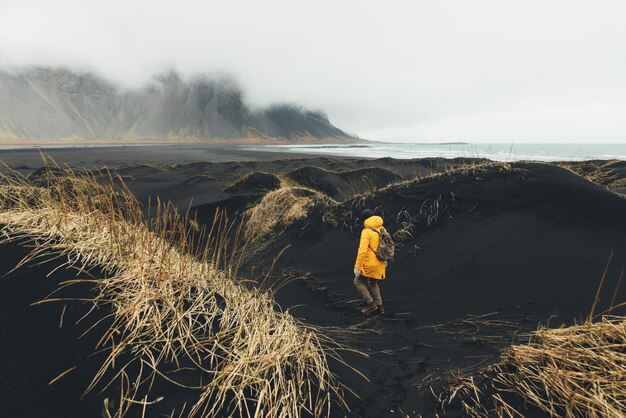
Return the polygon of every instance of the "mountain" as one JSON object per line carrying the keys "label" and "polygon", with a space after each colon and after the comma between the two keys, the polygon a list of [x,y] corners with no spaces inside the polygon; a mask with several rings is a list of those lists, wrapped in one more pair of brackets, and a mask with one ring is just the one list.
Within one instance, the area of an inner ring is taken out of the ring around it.
{"label": "mountain", "polygon": [[325,114],[304,109],[294,105],[275,105],[265,109],[253,110],[244,102],[242,90],[233,82],[227,79],[214,80],[203,77],[184,80],[174,71],[154,78],[152,83],[141,89],[125,90],[91,73],[79,73],[63,68],[33,68],[18,73],[0,72],[0,139],[52,139],[75,138],[102,139],[122,138],[126,139],[169,138],[227,139],[274,138],[288,140],[333,138],[339,140],[349,140],[353,138],[331,124]]}

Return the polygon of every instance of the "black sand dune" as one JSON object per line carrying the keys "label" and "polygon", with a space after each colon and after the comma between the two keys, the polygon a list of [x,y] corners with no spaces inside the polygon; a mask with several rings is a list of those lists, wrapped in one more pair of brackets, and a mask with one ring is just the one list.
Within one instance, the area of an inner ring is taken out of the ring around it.
{"label": "black sand dune", "polygon": [[236,181],[224,190],[228,192],[236,192],[244,190],[260,192],[274,190],[280,187],[280,180],[275,174],[260,172],[253,172]]}
{"label": "black sand dune", "polygon": [[[76,278],[76,273],[61,271],[46,277],[54,265],[24,267],[12,273],[6,274],[31,250],[13,243],[1,245],[3,277],[0,281],[0,312],[1,316],[0,339],[0,365],[2,378],[0,382],[0,409],[3,417],[67,417],[88,416],[99,417],[102,406],[102,397],[93,392],[82,397],[84,391],[95,375],[104,359],[100,356],[92,356],[103,329],[96,329],[91,333],[81,336],[92,324],[91,320],[77,323],[90,307],[74,301],[49,303],[32,306],[56,290],[62,281]],[[58,293],[57,297],[77,298],[91,293],[88,286],[80,286]],[[73,369],[55,383],[48,384],[65,371]]]}
{"label": "black sand dune", "polygon": [[294,170],[290,172],[286,173],[286,177],[303,186],[322,192],[330,197],[341,201],[352,195],[362,193],[366,191],[378,189],[402,179],[400,175],[384,168],[377,167],[363,168],[347,171],[328,171],[315,166],[306,166]]}
{"label": "black sand dune", "polygon": [[[290,245],[281,261],[281,267],[291,274],[306,277],[282,288],[276,296],[283,307],[298,306],[293,312],[308,322],[329,326],[359,326],[376,328],[382,335],[367,333],[354,345],[373,356],[367,359],[350,356],[350,362],[372,379],[373,383],[365,383],[355,376],[347,378],[364,400],[355,402],[355,416],[392,416],[391,410],[426,412],[434,409],[434,398],[429,397],[426,382],[454,370],[475,368],[494,360],[499,349],[511,343],[516,333],[532,331],[540,323],[561,324],[583,319],[589,312],[604,267],[611,252],[614,257],[600,301],[601,309],[607,309],[621,269],[626,263],[626,206],[623,198],[558,167],[541,164],[520,164],[511,172],[495,168],[475,173],[446,175],[434,179],[391,187],[360,202],[348,201],[333,211],[337,218],[352,226],[353,219],[341,219],[343,213],[358,213],[362,205],[380,208],[391,232],[398,231],[408,220],[415,224],[388,270],[389,279],[382,285],[384,301],[390,315],[365,321],[357,311],[358,303],[351,279],[359,228],[341,230],[334,225],[325,224],[319,212],[291,227],[276,245],[280,247]],[[617,300],[626,299],[626,288],[618,292]]]}
{"label": "black sand dune", "polygon": [[[556,326],[582,320],[589,313],[602,272],[612,251],[613,257],[597,310],[607,310],[621,269],[626,265],[626,203],[622,196],[556,165],[529,163],[458,170],[417,181],[409,179],[468,161],[423,160],[409,161],[317,158],[183,164],[171,164],[161,160],[154,164],[135,166],[109,158],[106,164],[123,177],[144,204],[154,203],[156,196],[174,201],[181,210],[191,206],[201,224],[211,224],[216,208],[226,208],[234,217],[261,199],[275,178],[254,173],[273,173],[325,193],[314,183],[327,181],[338,189],[337,206],[316,205],[308,216],[287,228],[283,234],[266,242],[266,249],[248,262],[247,268],[266,269],[279,251],[288,246],[271,275],[276,284],[286,282],[275,295],[281,307],[309,323],[341,329],[332,335],[369,356],[344,353],[345,360],[368,378],[369,382],[342,365],[333,365],[340,379],[361,397],[348,396],[351,413],[335,409],[335,416],[371,417],[434,416],[436,405],[430,387],[438,391],[452,371],[475,371],[495,361],[501,349],[523,338],[541,323]],[[41,416],[98,416],[104,395],[93,393],[78,401],[98,362],[84,359],[93,352],[97,332],[78,340],[83,325],[71,326],[68,311],[62,329],[57,328],[63,304],[29,305],[53,291],[58,281],[74,274],[60,271],[50,278],[44,276],[54,265],[22,269],[2,279],[2,354],[3,394],[0,409],[13,412],[6,416],[37,417]],[[388,278],[381,287],[388,315],[366,317],[357,312],[361,304],[352,283],[352,270],[360,228],[353,217],[365,206],[376,208],[399,243],[396,259],[388,268]],[[375,193],[353,196],[349,182],[364,175],[381,177]],[[2,271],[9,271],[27,250],[11,244],[2,246]],[[159,388],[168,398],[159,408],[169,407],[188,396],[171,388]],[[78,368],[50,386],[48,382],[68,368],[78,364]],[[439,416],[462,416],[454,405]],[[252,181],[226,191],[229,186],[252,175]],[[626,301],[626,286],[617,291],[617,301]],[[38,168],[31,164],[19,171],[26,174]],[[73,320],[85,309],[77,305]],[[400,177],[410,180],[388,186]],[[526,416],[541,416],[530,409]],[[294,179],[293,172],[307,174]]]}

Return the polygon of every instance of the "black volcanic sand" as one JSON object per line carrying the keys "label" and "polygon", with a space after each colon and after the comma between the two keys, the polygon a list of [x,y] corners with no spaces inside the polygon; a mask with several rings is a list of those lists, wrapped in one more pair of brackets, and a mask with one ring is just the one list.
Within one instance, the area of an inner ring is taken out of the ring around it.
{"label": "black volcanic sand", "polygon": [[[235,161],[204,155],[193,157],[161,155],[134,165],[142,157],[133,150],[125,156],[119,149],[81,156],[79,150],[58,151],[54,158],[75,167],[108,167],[123,179],[143,203],[168,198],[182,209],[191,207],[200,223],[211,223],[216,208],[225,208],[234,216],[262,198],[280,179],[324,192],[341,203],[333,207],[316,205],[308,217],[287,228],[282,234],[259,243],[263,250],[248,261],[247,268],[264,269],[280,250],[290,245],[271,274],[276,283],[288,282],[277,290],[276,297],[281,307],[310,324],[340,328],[332,334],[369,357],[344,352],[344,359],[370,379],[366,381],[348,368],[333,363],[333,371],[361,397],[347,396],[352,412],[335,411],[336,416],[371,417],[434,416],[435,402],[429,386],[438,392],[449,374],[459,370],[470,373],[495,362],[500,351],[543,323],[557,326],[582,320],[588,315],[609,254],[614,254],[599,301],[599,312],[607,308],[622,268],[626,265],[626,203],[623,197],[553,164],[515,163],[512,170],[499,167],[443,174],[418,181],[410,180],[468,160],[371,160],[316,157],[276,159],[276,154],[238,153]],[[58,328],[64,302],[30,306],[54,290],[61,280],[74,277],[74,273],[60,271],[48,278],[45,274],[54,267],[53,263],[31,268],[23,267],[0,280],[2,323],[0,409],[6,417],[42,417],[99,416],[103,398],[112,394],[92,392],[79,400],[100,362],[98,356],[92,357],[99,330],[78,338],[104,311],[74,326],[88,306],[68,301],[62,328]],[[360,229],[353,217],[364,206],[378,209],[391,233],[412,226],[400,241],[396,260],[388,266],[388,279],[381,284],[387,315],[366,317],[357,312],[361,304],[352,283],[352,270]],[[176,404],[195,395],[160,384],[152,395],[166,397],[148,416],[169,413]],[[20,161],[18,152],[1,151],[0,158],[27,176],[41,166],[34,157]],[[1,271],[10,271],[29,249],[4,243]],[[50,386],[47,382],[74,365],[80,366]],[[457,405],[453,405],[439,416],[461,416]],[[626,285],[617,293],[617,302],[626,301]],[[91,290],[81,287],[66,291],[84,295]],[[375,188],[383,188],[373,195],[352,196]],[[42,181],[41,171],[31,179]],[[530,409],[526,416],[541,416]],[[402,178],[410,181],[390,185]]]}
{"label": "black volcanic sand", "polygon": [[216,161],[257,160],[271,158],[276,158],[276,154],[271,152],[246,151],[247,146],[203,144],[191,145],[186,144],[172,145],[156,145],[90,146],[29,147],[25,148],[6,149],[0,148],[1,161],[11,167],[41,167],[41,160],[40,151],[44,153],[62,165],[66,165],[76,168],[86,168],[90,169],[95,167],[143,164],[148,163],[155,165],[187,164],[197,162]]}
{"label": "black volcanic sand", "polygon": [[[99,368],[98,358],[89,359],[100,336],[96,332],[79,339],[89,326],[75,323],[87,312],[88,307],[76,302],[52,303],[30,306],[35,302],[40,301],[57,289],[60,281],[74,278],[75,274],[65,271],[46,277],[52,267],[48,265],[20,269],[3,277],[0,281],[0,312],[2,325],[0,329],[0,376],[0,409],[2,417],[39,417],[52,416],[56,417],[93,416],[98,417],[102,402],[95,393],[90,393],[81,401],[81,395]],[[30,251],[14,243],[1,245],[3,276]],[[76,297],[89,292],[88,288],[82,287],[58,296]],[[79,366],[55,384],[47,384],[63,372],[75,366]]]}
{"label": "black volcanic sand", "polygon": [[[469,372],[496,360],[499,350],[513,342],[525,340],[515,335],[533,330],[541,323],[555,326],[581,319],[589,313],[601,275],[611,252],[614,256],[599,303],[599,310],[607,309],[621,270],[626,263],[626,202],[624,198],[586,181],[558,167],[540,164],[517,164],[518,172],[500,172],[496,169],[470,175],[458,174],[390,188],[366,200],[367,207],[379,206],[391,232],[397,231],[409,215],[416,225],[388,269],[388,279],[380,286],[388,315],[365,319],[356,311],[360,305],[350,280],[359,228],[341,230],[322,222],[320,212],[290,228],[276,246],[291,245],[281,260],[281,267],[295,275],[307,273],[305,280],[292,282],[278,292],[277,299],[282,306],[302,305],[291,312],[307,321],[321,325],[373,327],[382,334],[365,333],[356,346],[372,356],[367,359],[347,355],[348,362],[366,374],[372,382],[364,382],[353,376],[347,383],[361,395],[362,402],[354,401],[355,416],[392,416],[391,410],[428,415],[435,405],[428,386],[442,384],[433,380],[459,369]],[[429,226],[419,213],[424,204],[438,199],[441,215]],[[357,212],[349,201],[333,211],[339,218],[344,211]],[[626,288],[618,291],[617,300],[626,301]]]}

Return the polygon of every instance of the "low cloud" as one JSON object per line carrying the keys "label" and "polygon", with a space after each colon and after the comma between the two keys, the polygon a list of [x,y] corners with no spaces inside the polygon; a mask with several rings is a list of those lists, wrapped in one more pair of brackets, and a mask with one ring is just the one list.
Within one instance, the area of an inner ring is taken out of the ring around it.
{"label": "low cloud", "polygon": [[349,0],[345,1],[296,2],[285,0],[255,1],[142,1],[124,2],[6,0],[0,3],[0,66],[63,65],[96,72],[123,86],[135,87],[148,83],[152,76],[173,67],[188,78],[195,74],[232,75],[244,88],[248,101],[260,107],[277,102],[290,102],[326,111],[335,125],[366,138],[390,140],[588,141],[625,142],[626,126],[622,121],[626,106],[626,2],[611,0],[599,2],[574,0],[536,1],[483,0],[477,1],[401,1],[388,3]]}

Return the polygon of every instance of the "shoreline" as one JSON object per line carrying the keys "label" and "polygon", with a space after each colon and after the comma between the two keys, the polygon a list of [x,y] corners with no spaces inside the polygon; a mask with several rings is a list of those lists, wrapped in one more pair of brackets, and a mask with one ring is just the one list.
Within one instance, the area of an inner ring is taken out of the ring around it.
{"label": "shoreline", "polygon": [[[0,141],[0,152],[15,156],[23,152],[26,159],[31,151],[49,154],[62,153],[73,154],[72,160],[103,160],[96,154],[103,153],[105,160],[114,155],[125,164],[140,163],[181,164],[200,162],[248,161],[258,159],[264,160],[279,158],[341,158],[370,160],[388,158],[407,161],[434,158],[452,161],[456,159],[486,160],[510,163],[531,162],[564,163],[568,164],[589,161],[621,162],[626,160],[626,144],[518,144],[514,147],[499,143],[412,143],[380,142],[361,140],[337,142],[337,138],[296,141],[272,141],[242,140],[217,141],[130,141],[88,141],[6,142]],[[168,161],[168,154],[173,157]]]}
{"label": "shoreline", "polygon": [[187,143],[182,143],[84,144],[72,144],[4,145],[0,144],[0,161],[10,166],[29,166],[41,164],[41,153],[51,157],[59,164],[80,167],[135,165],[140,164],[186,164],[210,162],[226,162],[307,158],[328,159],[367,160],[390,159],[407,162],[425,160],[443,160],[453,163],[456,159],[469,160],[498,161],[510,163],[519,163],[532,161],[572,164],[592,161],[613,162],[621,163],[626,159],[594,157],[580,158],[537,158],[501,159],[491,155],[450,153],[446,155],[429,154],[414,156],[409,154],[404,156],[382,156],[373,148],[380,145],[371,142],[359,144],[296,144],[282,145]]}

